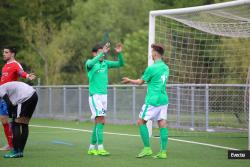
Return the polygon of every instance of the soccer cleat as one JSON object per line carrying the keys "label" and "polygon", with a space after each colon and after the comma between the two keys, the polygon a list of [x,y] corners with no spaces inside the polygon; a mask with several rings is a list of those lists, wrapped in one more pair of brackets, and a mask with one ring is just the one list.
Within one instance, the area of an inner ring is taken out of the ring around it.
{"label": "soccer cleat", "polygon": [[142,158],[143,157],[152,155],[152,151],[150,147],[144,147],[144,148],[137,156],[137,158]]}
{"label": "soccer cleat", "polygon": [[107,151],[103,149],[97,151],[98,155],[105,156],[109,155],[111,154]]}
{"label": "soccer cleat", "polygon": [[167,154],[166,151],[160,151],[157,155],[153,156],[153,158],[158,159],[166,159],[167,158]]}
{"label": "soccer cleat", "polygon": [[14,150],[11,151],[3,156],[5,157],[3,158],[19,158],[23,157],[23,153],[22,152],[18,152]]}
{"label": "soccer cleat", "polygon": [[98,151],[94,149],[90,149],[92,150],[88,150],[88,155],[98,155]]}
{"label": "soccer cleat", "polygon": [[1,151],[8,151],[13,150],[13,147],[11,147],[8,145],[5,146],[0,148]]}

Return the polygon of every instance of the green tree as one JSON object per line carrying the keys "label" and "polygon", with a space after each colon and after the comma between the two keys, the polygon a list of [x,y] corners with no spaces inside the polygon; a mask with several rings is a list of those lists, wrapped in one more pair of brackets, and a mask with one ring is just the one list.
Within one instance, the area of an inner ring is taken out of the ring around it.
{"label": "green tree", "polygon": [[159,6],[159,8],[165,9],[176,8],[180,8],[191,7],[205,5],[211,4],[225,2],[230,1],[232,0],[187,0],[189,1],[185,0],[166,0],[168,1],[164,0],[154,0]]}
{"label": "green tree", "polygon": [[[23,66],[31,72],[35,72],[41,79],[43,84],[87,84],[87,78],[84,69],[84,62],[91,57],[91,48],[97,43],[101,41],[105,33],[109,34],[112,44],[119,42],[124,43],[124,54],[126,63],[125,67],[118,70],[110,71],[110,83],[119,83],[122,76],[127,74],[133,77],[139,77],[147,65],[147,42],[148,18],[149,10],[175,8],[202,5],[217,2],[228,1],[226,0],[196,0],[186,1],[182,0],[178,1],[172,0],[167,1],[161,0],[97,0],[93,1],[87,0],[62,0],[58,1],[50,0],[0,0],[0,46],[7,45],[13,45],[20,49],[17,59],[21,62]],[[109,59],[115,59],[117,58],[109,55]],[[141,61],[132,61],[137,59]]]}
{"label": "green tree", "polygon": [[19,24],[19,18],[23,16],[25,12],[23,7],[22,6],[20,1],[16,0],[11,0],[13,1],[7,0],[1,0],[0,3],[0,45],[1,47],[9,45],[19,47],[17,48],[21,48],[23,45],[23,37],[21,33],[20,32],[21,30]]}
{"label": "green tree", "polygon": [[[72,48],[72,52],[73,56],[71,61],[63,68],[65,75],[69,70],[69,74],[74,73],[74,75],[68,75],[68,78],[64,79],[72,82],[70,83],[77,84],[82,83],[87,84],[87,79],[84,72],[84,64],[87,59],[91,57],[91,48],[97,43],[101,41],[105,33],[109,33],[110,38],[112,43],[123,42],[126,35],[137,31],[141,29],[147,30],[148,24],[148,16],[149,10],[155,9],[155,5],[152,1],[136,0],[138,1],[120,0],[99,0],[95,1],[76,1],[72,9],[72,20],[70,23],[63,26],[63,29],[67,29],[68,33],[68,40],[65,40],[65,46]],[[115,83],[120,82],[120,71],[118,70],[110,71],[110,83]],[[111,56],[108,58],[113,59],[113,57]],[[79,75],[76,79],[75,75]]]}
{"label": "green tree", "polygon": [[[68,60],[71,54],[66,54],[68,48],[63,46],[61,41],[63,41],[65,32],[61,27],[62,23],[69,21],[71,17],[69,7],[73,4],[73,0],[63,0],[59,1],[45,0],[39,0],[29,1],[25,0],[23,3],[29,14],[22,16],[19,20],[20,26],[22,30],[23,37],[25,40],[25,47],[19,55],[21,55],[24,62],[28,62],[29,65],[43,82],[41,83],[47,84],[51,84],[60,83],[61,80],[60,73],[62,67]],[[61,32],[61,34],[58,33]]]}
{"label": "green tree", "polygon": [[232,84],[244,84],[248,81],[246,81],[248,75],[250,64],[250,54],[249,50],[250,40],[247,38],[222,38],[220,47],[221,51],[222,54],[224,58],[223,62],[224,66],[225,79],[225,83]]}
{"label": "green tree", "polygon": [[61,69],[66,62],[70,59],[72,55],[70,53],[70,48],[64,46],[65,34],[68,33],[64,30],[60,31],[60,32],[56,29],[56,25],[52,23],[47,24],[43,22],[38,22],[35,24],[27,20],[23,19],[22,18],[21,23],[25,37],[28,43],[29,48],[28,52],[32,54],[28,54],[23,58],[29,61],[33,69],[37,69],[37,73],[41,78],[45,80],[44,84],[56,84],[60,83],[61,79],[60,73]]}
{"label": "green tree", "polygon": [[124,40],[124,50],[125,66],[121,71],[123,76],[128,76],[134,78],[140,78],[142,74],[147,66],[148,56],[148,32],[144,30],[140,30],[138,31],[127,35]]}

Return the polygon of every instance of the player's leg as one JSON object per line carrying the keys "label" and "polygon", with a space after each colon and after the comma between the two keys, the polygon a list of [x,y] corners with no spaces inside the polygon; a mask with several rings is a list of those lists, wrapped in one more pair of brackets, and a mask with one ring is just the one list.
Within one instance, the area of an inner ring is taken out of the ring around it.
{"label": "player's leg", "polygon": [[8,118],[8,114],[7,105],[4,100],[1,99],[0,102],[0,119],[2,123],[4,131],[8,144],[9,145],[3,146],[5,147],[0,148],[0,150],[6,151],[7,150],[12,150],[13,148],[12,139],[13,135],[12,137],[11,123],[10,125]]}
{"label": "player's leg", "polygon": [[[15,125],[13,129],[13,143],[18,143],[18,145],[14,147],[15,149],[13,150],[17,150],[18,153],[19,153],[20,157],[23,157],[23,154],[25,146],[26,145],[29,134],[29,126],[28,126],[31,116],[22,116],[18,118],[17,117],[14,123]],[[17,149],[16,148],[17,146]]]}
{"label": "player's leg", "polygon": [[20,156],[19,152],[20,148],[20,128],[19,124],[18,124],[14,121],[16,117],[17,109],[17,107],[15,107],[10,111],[8,112],[10,112],[9,116],[10,116],[11,119],[12,117],[12,125],[13,139],[12,144],[13,142],[13,150],[12,150],[6,154],[5,153],[4,158],[19,158]]}
{"label": "player's leg", "polygon": [[160,151],[156,156],[155,154],[154,158],[164,159],[167,158],[167,149],[168,141],[168,137],[167,120],[166,122],[167,116],[167,105],[163,105],[165,106],[160,106],[160,111],[157,116],[158,124],[160,131]]}
{"label": "player's leg", "polygon": [[22,129],[21,136],[21,150],[19,151],[23,152],[28,138],[29,132],[29,127],[28,125],[31,118],[34,112],[38,101],[38,97],[36,93],[34,93],[32,97],[25,102],[24,103],[21,110],[20,117],[19,116],[16,120],[16,122],[21,124],[21,131]]}
{"label": "player's leg", "polygon": [[88,152],[89,155],[97,155],[96,145],[97,141],[96,132],[96,125],[94,125],[92,132],[90,144]]}
{"label": "player's leg", "polygon": [[150,146],[149,135],[148,129],[146,125],[147,121],[151,119],[153,116],[151,110],[152,110],[152,106],[146,105],[144,104],[141,111],[139,115],[138,123],[140,134],[144,147],[142,151],[137,155],[137,158],[139,158],[147,156],[152,155],[152,150]]}
{"label": "player's leg", "polygon": [[[104,149],[103,144],[103,131],[105,122],[106,110],[107,96],[105,95],[94,95],[90,97],[89,98],[89,103],[91,110],[92,114],[91,118],[95,120],[95,123],[91,137],[91,143],[89,149],[88,154],[93,155],[109,155],[109,153]],[[97,150],[96,148],[97,146]]]}
{"label": "player's leg", "polygon": [[98,118],[97,116],[95,120],[96,128],[97,144],[98,151],[98,155],[103,155],[103,156],[111,154],[109,152],[105,150],[103,145],[104,139],[104,133],[105,117],[103,116],[98,116]]}
{"label": "player's leg", "polygon": [[[94,124],[94,125],[91,136],[89,148],[88,153],[90,155],[97,155],[96,145],[97,141],[96,130],[96,124]],[[94,96],[89,96],[89,104],[91,112],[92,116],[91,114],[91,119],[95,119],[95,117],[99,114],[96,111],[96,104],[95,104],[97,99],[96,99],[97,97],[93,95]]]}
{"label": "player's leg", "polygon": [[104,139],[104,132],[105,120],[107,108],[107,95],[99,95],[99,102],[101,103],[99,107],[98,106],[99,111],[99,115],[95,120],[97,137],[97,141],[98,155],[100,155],[105,156],[110,154],[109,152],[105,150],[103,145]]}
{"label": "player's leg", "polygon": [[0,149],[0,150],[4,151],[11,150],[13,149],[13,145],[12,141],[13,135],[12,137],[11,122],[10,124],[7,116],[0,116],[1,121],[3,126],[4,132],[5,135],[8,143],[8,145],[4,146],[1,148]]}
{"label": "player's leg", "polygon": [[14,148],[13,152],[10,153],[5,155],[4,157],[7,158],[18,158],[23,157],[23,153],[28,137],[29,133],[29,129],[28,125],[31,118],[36,107],[38,100],[37,94],[35,92],[29,99],[17,107],[17,110],[15,119],[13,119],[13,127],[12,125],[13,133],[13,144]]}

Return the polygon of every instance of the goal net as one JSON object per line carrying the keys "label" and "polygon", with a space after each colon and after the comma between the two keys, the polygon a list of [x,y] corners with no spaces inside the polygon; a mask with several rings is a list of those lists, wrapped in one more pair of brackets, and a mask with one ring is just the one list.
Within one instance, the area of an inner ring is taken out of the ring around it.
{"label": "goal net", "polygon": [[[203,6],[179,9],[152,11],[150,13],[149,36],[149,56],[148,60],[149,64],[153,63],[151,56],[151,43],[160,43],[164,45],[165,49],[164,59],[170,68],[170,74],[167,89],[169,98],[168,119],[168,125],[173,131],[169,134],[174,137],[185,136],[228,137],[245,138],[243,149],[250,145],[248,137],[249,129],[249,83],[250,51],[250,0],[240,0],[231,2]],[[227,144],[233,147],[233,142]]]}

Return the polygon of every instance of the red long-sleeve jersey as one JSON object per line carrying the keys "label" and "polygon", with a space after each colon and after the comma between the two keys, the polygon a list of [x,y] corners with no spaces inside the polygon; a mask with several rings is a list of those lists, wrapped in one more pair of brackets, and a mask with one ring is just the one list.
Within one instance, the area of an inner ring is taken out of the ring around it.
{"label": "red long-sleeve jersey", "polygon": [[16,61],[11,61],[13,62],[6,63],[2,69],[2,72],[0,84],[1,85],[5,83],[13,81],[17,81],[19,77],[26,78],[28,74],[25,72],[24,71],[21,65]]}

